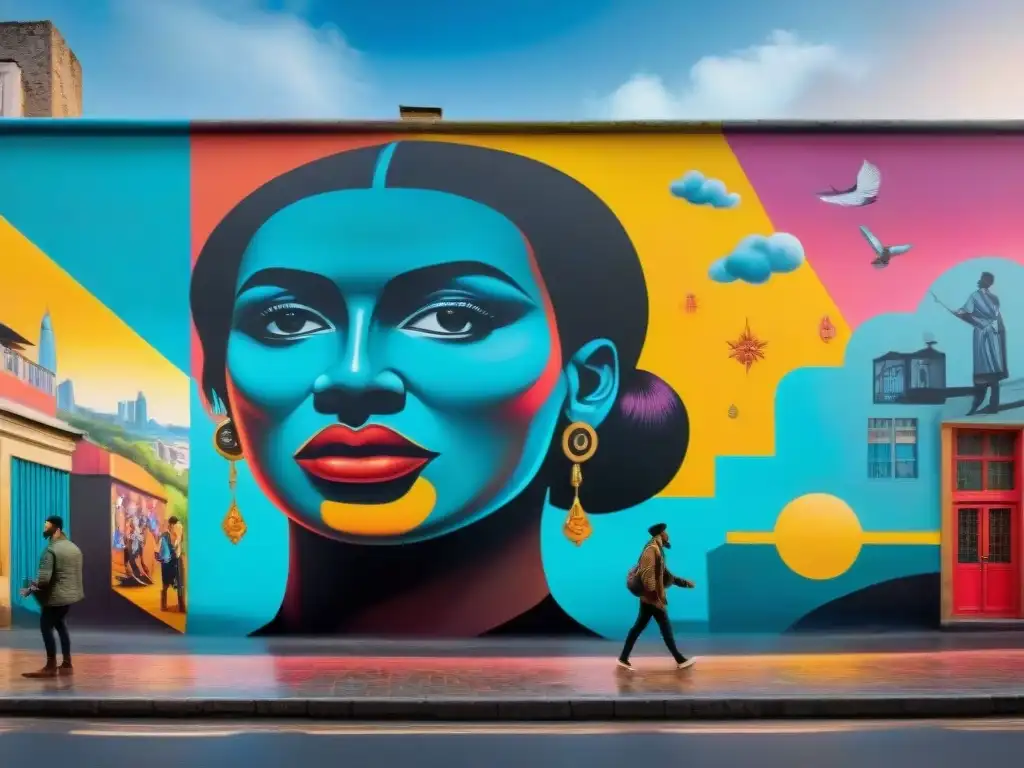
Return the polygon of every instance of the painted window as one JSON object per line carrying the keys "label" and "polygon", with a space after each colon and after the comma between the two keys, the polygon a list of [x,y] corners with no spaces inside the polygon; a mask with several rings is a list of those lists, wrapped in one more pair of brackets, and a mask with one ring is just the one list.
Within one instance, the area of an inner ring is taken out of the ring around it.
{"label": "painted window", "polygon": [[985,491],[1008,492],[1016,490],[1016,457],[1018,433],[1010,430],[985,432],[965,430],[957,430],[955,444],[956,491]]}
{"label": "painted window", "polygon": [[868,422],[868,477],[872,479],[912,479],[918,477],[918,419],[909,418],[870,418]]}
{"label": "painted window", "polygon": [[22,85],[21,68],[14,62],[0,62],[0,117],[22,117]]}

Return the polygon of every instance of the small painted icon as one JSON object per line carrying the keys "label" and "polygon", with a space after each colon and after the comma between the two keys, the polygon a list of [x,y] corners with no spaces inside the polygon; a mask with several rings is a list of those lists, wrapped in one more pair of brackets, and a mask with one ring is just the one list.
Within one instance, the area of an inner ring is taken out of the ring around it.
{"label": "small painted icon", "polygon": [[818,193],[819,200],[827,203],[844,207],[862,207],[876,202],[880,190],[881,180],[881,174],[879,168],[865,159],[856,177],[855,185],[841,190],[831,187],[829,191]]}
{"label": "small painted icon", "polygon": [[739,410],[735,404],[731,404],[728,409],[727,416],[731,419],[737,419],[739,415]]}
{"label": "small painted icon", "polygon": [[692,314],[698,310],[699,306],[697,298],[694,293],[688,293],[685,298],[684,308],[685,312]]}
{"label": "small painted icon", "polygon": [[836,336],[836,328],[831,321],[829,316],[825,315],[821,320],[819,324],[819,337],[823,343],[830,343]]}

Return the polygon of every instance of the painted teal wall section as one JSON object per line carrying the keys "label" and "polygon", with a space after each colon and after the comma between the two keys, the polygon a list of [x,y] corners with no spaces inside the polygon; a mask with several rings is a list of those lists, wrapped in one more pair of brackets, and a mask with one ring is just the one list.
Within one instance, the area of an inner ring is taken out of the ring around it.
{"label": "painted teal wall section", "polygon": [[11,458],[11,577],[12,605],[33,612],[39,612],[38,602],[33,597],[23,598],[18,593],[25,580],[35,576],[44,544],[42,532],[45,519],[56,514],[63,518],[67,535],[71,536],[70,473],[17,458]]}

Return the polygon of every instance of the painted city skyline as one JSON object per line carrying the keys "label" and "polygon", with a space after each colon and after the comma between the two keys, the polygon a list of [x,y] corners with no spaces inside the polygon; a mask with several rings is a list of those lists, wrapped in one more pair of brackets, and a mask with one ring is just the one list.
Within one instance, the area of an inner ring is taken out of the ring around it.
{"label": "painted city skyline", "polygon": [[[85,376],[65,375],[58,354],[58,336],[50,308],[46,308],[39,322],[39,340],[35,350],[36,364],[54,374],[57,382],[56,389],[57,409],[66,413],[82,411],[103,419],[113,421],[140,435],[155,432],[179,435],[181,442],[187,442],[188,424],[159,420],[152,415],[150,398],[142,388],[121,397],[119,392],[112,392],[106,387],[88,386]],[[31,360],[31,352],[25,348],[18,353]],[[111,406],[111,393],[117,398]],[[163,404],[158,404],[155,411],[160,412]],[[122,384],[122,388],[131,390]],[[104,397],[98,397],[102,391]]]}

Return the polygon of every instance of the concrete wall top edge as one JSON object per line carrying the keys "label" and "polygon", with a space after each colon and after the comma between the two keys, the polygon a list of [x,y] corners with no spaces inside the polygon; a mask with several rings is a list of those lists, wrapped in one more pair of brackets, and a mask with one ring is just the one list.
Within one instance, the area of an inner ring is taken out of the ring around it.
{"label": "concrete wall top edge", "polygon": [[686,121],[578,122],[362,121],[339,121],[317,120],[304,121],[168,120],[11,118],[0,121],[0,135],[32,133],[150,134],[206,134],[229,133],[268,134],[345,132],[349,133],[482,134],[530,133],[543,134],[686,133],[693,134],[716,133],[723,131],[733,133],[818,133],[1003,134],[1024,132],[1024,120],[988,121],[810,121],[728,121],[719,123]]}

